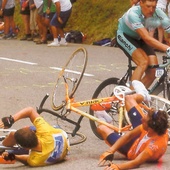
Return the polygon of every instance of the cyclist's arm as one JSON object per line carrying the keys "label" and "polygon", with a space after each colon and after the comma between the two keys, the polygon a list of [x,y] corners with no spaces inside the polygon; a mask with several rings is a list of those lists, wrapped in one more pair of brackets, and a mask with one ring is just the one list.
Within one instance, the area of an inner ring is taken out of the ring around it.
{"label": "cyclist's arm", "polygon": [[131,169],[139,166],[149,160],[151,156],[145,149],[144,151],[139,154],[134,160],[131,160],[127,162],[120,164],[115,164],[122,170]]}
{"label": "cyclist's arm", "polygon": [[15,155],[15,160],[16,160],[26,165],[28,165],[27,160],[29,156],[30,155]]}
{"label": "cyclist's arm", "polygon": [[29,107],[25,108],[13,115],[11,116],[14,118],[14,122],[15,122],[21,119],[26,118],[30,118],[31,122],[33,123],[36,118],[40,116],[36,111],[36,109],[35,111],[32,107]]}
{"label": "cyclist's arm", "polygon": [[145,27],[140,28],[136,29],[136,31],[144,41],[146,43],[152,47],[162,51],[166,52],[166,51],[169,46],[160,42],[154,38],[149,35],[149,33]]}

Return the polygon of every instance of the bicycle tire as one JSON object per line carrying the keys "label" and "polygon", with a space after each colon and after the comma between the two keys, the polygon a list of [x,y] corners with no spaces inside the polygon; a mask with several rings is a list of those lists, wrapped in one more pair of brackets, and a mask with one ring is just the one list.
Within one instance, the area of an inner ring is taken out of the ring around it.
{"label": "bicycle tire", "polygon": [[[113,90],[115,86],[119,85],[119,80],[120,79],[112,77],[114,78],[109,78],[103,81],[97,88],[94,93],[92,97],[93,99],[98,98],[108,97],[113,95]],[[101,135],[97,132],[97,123],[92,120],[90,120],[90,125],[93,132],[98,138],[102,140],[102,139]],[[118,120],[117,115],[119,115],[111,110],[107,110],[107,113],[113,118],[113,122],[118,128]],[[90,109],[89,111],[90,115],[95,116],[95,115],[94,111]]]}
{"label": "bicycle tire", "polygon": [[86,141],[87,137],[83,134],[79,132],[76,133],[75,136],[72,136],[72,132],[67,131],[66,134],[67,132],[70,143],[70,146],[74,146],[75,145],[80,144]]}
{"label": "bicycle tire", "polygon": [[166,78],[166,85],[164,97],[169,100],[170,100],[170,64],[167,69],[166,75],[167,73]]}
{"label": "bicycle tire", "polygon": [[[149,107],[155,108],[153,109],[157,110],[163,110],[167,112],[169,125],[170,125],[170,101],[164,98],[154,95],[150,95],[151,97],[151,102],[150,100],[149,104],[150,102]],[[170,138],[170,126],[168,130],[169,140]],[[167,143],[170,144],[170,141]]]}
{"label": "bicycle tire", "polygon": [[[68,84],[69,90],[68,88],[69,97],[72,98],[72,97],[76,91],[81,81],[86,68],[88,56],[87,58],[87,52],[85,48],[80,47],[72,53],[67,62],[60,72],[57,79],[57,82],[54,89],[52,97],[52,109],[56,111],[62,109],[63,107],[63,103],[65,103],[66,102],[65,97],[66,90],[65,87],[65,81],[66,80]],[[59,98],[62,97],[63,99]],[[64,77],[65,79],[64,81]]]}
{"label": "bicycle tire", "polygon": [[166,87],[163,91],[163,97],[166,99],[170,100],[170,83],[167,82]]}

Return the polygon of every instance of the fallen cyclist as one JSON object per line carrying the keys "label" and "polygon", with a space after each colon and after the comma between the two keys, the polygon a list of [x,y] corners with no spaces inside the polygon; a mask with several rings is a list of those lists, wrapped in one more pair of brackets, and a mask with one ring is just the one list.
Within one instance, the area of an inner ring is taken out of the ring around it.
{"label": "fallen cyclist", "polygon": [[[129,161],[117,164],[112,162],[108,165],[106,165],[105,170],[122,170],[135,168],[146,162],[157,162],[165,153],[167,148],[168,140],[168,134],[167,130],[168,126],[168,118],[166,112],[160,110],[156,110],[152,109],[148,110],[148,114],[144,114],[142,110],[139,105],[143,100],[150,100],[150,96],[142,83],[136,80],[133,80],[132,84],[137,93],[132,95],[127,95],[125,99],[125,105],[134,130],[129,131],[122,136],[116,133],[111,129],[104,125],[98,125],[98,131],[105,141],[110,147],[109,149],[100,156],[99,165],[105,165],[107,161],[112,161],[114,157],[114,152],[118,152],[126,156]],[[103,120],[106,116],[106,121],[109,120],[108,115],[103,115],[102,118]],[[101,114],[98,115],[101,117]]]}
{"label": "fallen cyclist", "polygon": [[7,160],[11,159],[12,160],[14,159],[26,165],[33,166],[33,167],[49,165],[54,164],[60,162],[64,160],[68,152],[69,148],[69,143],[68,138],[66,132],[59,128],[55,128],[48,124],[33,108],[29,107],[26,108],[9,117],[5,117],[0,120],[0,128],[10,128],[13,124],[15,122],[21,119],[26,118],[30,118],[31,121],[36,129],[37,130],[33,130],[33,129],[29,127],[25,127],[20,129],[15,132],[10,132],[10,134],[3,140],[2,144],[9,147],[17,144],[26,149],[29,150],[29,154],[19,155],[15,155],[12,153],[4,152],[2,155],[3,158]]}

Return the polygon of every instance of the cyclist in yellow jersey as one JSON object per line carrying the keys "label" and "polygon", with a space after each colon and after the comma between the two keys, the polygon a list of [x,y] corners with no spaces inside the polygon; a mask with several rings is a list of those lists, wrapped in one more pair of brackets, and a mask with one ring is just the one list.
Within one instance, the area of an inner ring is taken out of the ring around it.
{"label": "cyclist in yellow jersey", "polygon": [[[5,146],[15,146],[13,145],[18,144],[22,147],[29,150],[29,154],[25,155],[13,155],[13,160],[15,157],[15,160],[19,161],[26,165],[35,166],[33,167],[49,165],[57,163],[65,159],[66,156],[69,149],[69,143],[68,138],[66,132],[59,128],[55,128],[48,124],[33,108],[29,107],[24,109],[9,117],[4,117],[0,122],[0,128],[10,128],[14,122],[24,118],[30,118],[30,119],[33,124],[35,128],[33,131],[33,129],[29,127],[25,127],[20,129],[15,132],[11,132],[4,140],[2,144]],[[11,158],[11,153],[5,152],[1,155],[6,159]]]}
{"label": "cyclist in yellow jersey", "polygon": [[126,96],[125,102],[127,111],[133,127],[133,130],[129,131],[122,136],[115,132],[111,129],[104,125],[98,125],[98,131],[101,135],[105,141],[110,147],[109,149],[100,156],[100,160],[99,165],[105,165],[106,160],[113,160],[113,154],[117,151],[122,154],[126,156],[129,161],[116,164],[112,163],[110,166],[106,166],[104,170],[121,170],[137,168],[142,164],[146,162],[154,162],[159,160],[163,155],[166,151],[168,142],[168,134],[167,130],[168,126],[168,120],[166,112],[159,110],[156,111],[151,108],[145,116],[142,110],[138,104],[145,100],[149,98],[148,93],[144,86],[140,81],[134,80],[132,84],[134,88],[137,92],[137,94],[130,95]]}

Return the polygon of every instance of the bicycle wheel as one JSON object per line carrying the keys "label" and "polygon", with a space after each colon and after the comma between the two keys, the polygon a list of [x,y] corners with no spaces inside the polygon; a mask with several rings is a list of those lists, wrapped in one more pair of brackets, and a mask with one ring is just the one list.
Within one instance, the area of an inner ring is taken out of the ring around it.
{"label": "bicycle wheel", "polygon": [[69,135],[68,136],[70,142],[70,146],[76,145],[82,143],[86,141],[87,137],[83,134],[79,132],[76,133],[75,136],[72,136],[72,132],[65,132]]}
{"label": "bicycle wheel", "polygon": [[[151,101],[149,107],[151,107],[155,109],[156,110],[162,110],[166,111],[168,115],[168,121],[170,126],[170,101],[164,98],[157,96],[153,95],[149,95],[151,96]],[[168,132],[169,138],[170,136],[170,129],[169,127]],[[170,141],[167,143],[170,144]]]}
{"label": "bicycle wheel", "polygon": [[[170,82],[168,83],[167,81],[166,87],[164,87],[163,93],[163,97],[166,99],[170,100]],[[169,81],[170,81],[170,80],[169,79]]]}
{"label": "bicycle wheel", "polygon": [[66,90],[65,85],[65,81],[67,82],[68,86],[68,93],[70,98],[73,96],[77,89],[80,83],[84,73],[87,63],[87,52],[85,48],[79,48],[75,51],[74,51],[70,58],[68,60],[65,66],[63,67],[58,76],[56,85],[55,86],[52,98],[52,109],[56,111],[61,109],[66,101],[65,98]]}
{"label": "bicycle wheel", "polygon": [[169,100],[170,100],[170,64],[167,69],[166,83],[166,86],[164,91],[165,91],[164,97]]}
{"label": "bicycle wheel", "polygon": [[164,98],[170,100],[170,68],[166,68],[164,75],[158,80],[154,80],[157,82],[153,83],[153,86],[152,84],[151,89],[150,94],[159,96]]}
{"label": "bicycle wheel", "polygon": [[[98,98],[108,97],[113,95],[113,90],[115,86],[119,85],[119,79],[117,78],[111,78],[107,79],[100,84],[97,88],[92,97],[93,99]],[[117,103],[113,103],[112,108],[110,110],[106,110],[106,111],[112,118],[113,124],[118,127],[118,116]],[[99,139],[103,139],[102,138],[98,132],[97,131],[97,123],[91,120],[90,121],[90,125],[93,132]],[[89,111],[90,115],[95,116],[95,115],[94,111],[90,109]]]}

